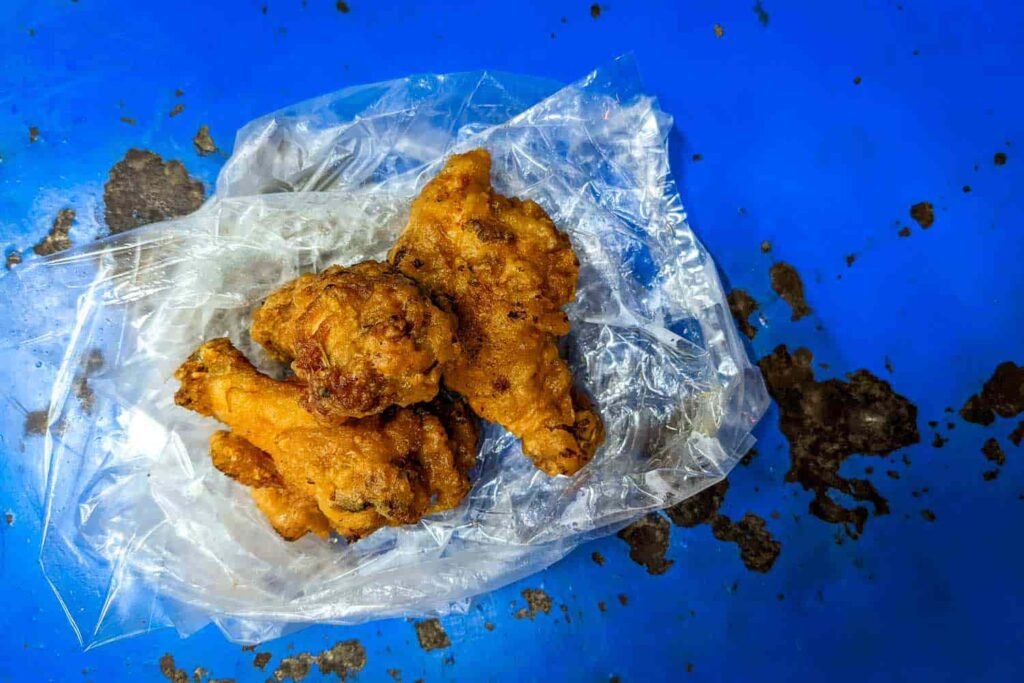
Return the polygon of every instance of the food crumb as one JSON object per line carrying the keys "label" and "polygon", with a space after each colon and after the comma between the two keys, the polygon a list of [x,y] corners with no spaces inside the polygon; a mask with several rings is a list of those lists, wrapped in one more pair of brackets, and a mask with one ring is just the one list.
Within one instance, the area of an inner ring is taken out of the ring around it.
{"label": "food crumb", "polygon": [[921,510],[921,515],[926,521],[930,522],[934,522],[937,518],[934,512],[928,509]]}
{"label": "food crumb", "polygon": [[261,652],[254,655],[253,666],[259,669],[262,671],[271,659],[273,655],[269,652]]}
{"label": "food crumb", "polygon": [[40,131],[38,127],[34,126],[29,126],[29,140],[30,144],[36,142],[40,135]]}
{"label": "food crumb", "polygon": [[493,631],[495,630],[495,626],[496,625],[491,622],[485,622],[484,627],[487,631]]}
{"label": "food crumb", "polygon": [[772,265],[770,269],[770,277],[772,289],[789,305],[792,311],[791,320],[795,322],[811,313],[811,309],[806,302],[803,283],[798,272],[792,265],[781,261]]}
{"label": "food crumb", "polygon": [[169,113],[169,117],[173,118],[177,116],[182,113],[185,109],[185,105],[180,103],[175,105]]}
{"label": "food crumb", "polygon": [[446,632],[437,618],[417,622],[415,625],[418,640],[421,648],[426,651],[431,651],[437,649],[443,649],[450,646],[451,642]]}
{"label": "food crumb", "polygon": [[713,28],[716,38],[722,38],[724,35],[724,29],[720,23],[716,23]]}
{"label": "food crumb", "polygon": [[930,228],[934,223],[934,208],[932,203],[925,201],[910,206],[910,216],[924,229]]}
{"label": "food crumb", "polygon": [[629,599],[627,595],[623,594],[619,594],[617,597],[621,605],[626,606],[628,605],[629,601]]}
{"label": "food crumb", "polygon": [[344,14],[349,13],[350,9],[347,3],[342,0],[339,0],[336,4],[336,10]]}
{"label": "food crumb", "polygon": [[603,555],[598,551],[594,551],[591,556],[592,561],[599,566],[603,566],[605,563],[605,559]]}
{"label": "food crumb", "polygon": [[617,536],[628,543],[630,547],[629,556],[633,561],[646,567],[647,572],[652,575],[663,574],[673,565],[674,561],[664,559],[669,545],[670,527],[669,522],[663,517],[655,513],[651,513],[618,532]]}
{"label": "food crumb", "polygon": [[772,251],[772,246],[771,241],[765,240],[761,242],[760,248],[762,253],[768,253]]}
{"label": "food crumb", "polygon": [[727,297],[727,301],[729,305],[730,311],[736,322],[741,332],[749,338],[753,340],[758,330],[749,322],[749,318],[755,313],[758,308],[758,304],[748,292],[743,289],[737,288],[730,291]]}
{"label": "food crumb", "polygon": [[215,153],[218,149],[211,136],[208,124],[202,124],[193,139],[193,143],[197,153],[201,156],[206,156],[210,154]]}
{"label": "food crumb", "polygon": [[982,476],[985,481],[993,481],[998,477],[999,473],[999,469],[995,469],[984,472]]}
{"label": "food crumb", "polygon": [[32,248],[35,253],[42,256],[53,254],[68,249],[73,245],[69,237],[69,232],[76,218],[76,212],[70,208],[64,208],[59,211],[48,234],[37,244]]}
{"label": "food crumb", "polygon": [[602,11],[602,7],[597,3],[595,3],[590,6],[590,15],[594,20],[598,19],[601,15]]}
{"label": "food crumb", "polygon": [[607,611],[607,607],[605,602],[603,601],[599,601],[598,603],[598,607],[599,611],[603,613]]}
{"label": "food crumb", "polygon": [[982,452],[986,459],[1000,466],[1004,465],[1006,461],[1005,453],[999,443],[995,438],[989,438],[984,444],[982,448]]}
{"label": "food crumb", "polygon": [[898,232],[898,236],[902,238],[904,237],[908,237],[911,235],[911,231],[909,227],[904,227]]}
{"label": "food crumb", "polygon": [[998,166],[1006,165],[1007,160],[1007,155],[1003,152],[996,152],[993,158],[993,163]]}

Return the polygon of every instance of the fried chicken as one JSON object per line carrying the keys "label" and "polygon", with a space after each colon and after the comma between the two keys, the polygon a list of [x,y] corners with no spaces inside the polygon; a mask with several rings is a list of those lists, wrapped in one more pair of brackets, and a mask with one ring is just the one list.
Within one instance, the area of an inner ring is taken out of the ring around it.
{"label": "fried chicken", "polygon": [[523,451],[547,474],[573,474],[589,461],[604,438],[603,423],[586,398],[574,392],[571,372],[559,353],[556,338],[569,333],[569,321],[561,307],[574,300],[579,263],[567,236],[559,230],[536,202],[500,196],[490,182],[490,155],[480,149],[451,157],[440,173],[430,181],[413,203],[408,224],[390,252],[389,261],[457,315],[459,344],[454,358],[444,366],[444,383],[465,397],[479,416],[498,423],[523,440]]}
{"label": "fried chicken", "polygon": [[393,405],[405,406],[430,400],[437,394],[443,365],[454,356],[454,317],[434,306],[412,281],[387,264],[368,261],[348,267],[333,266],[318,274],[305,274],[274,292],[255,313],[250,335],[279,361],[290,362],[296,376],[309,387],[302,401],[307,410],[339,420],[376,414]]}
{"label": "fried chicken", "polygon": [[336,532],[350,540],[363,537],[381,527],[415,523],[425,514],[457,506],[469,489],[468,471],[474,463],[478,430],[458,400],[441,399],[413,408],[393,408],[371,417],[338,424],[329,422],[303,408],[306,387],[299,382],[280,382],[258,372],[226,338],[205,342],[174,374],[181,384],[174,398],[179,405],[219,420],[231,428],[231,434],[214,435],[211,445],[215,466],[242,483],[254,486],[254,499],[285,538],[324,529],[309,504],[310,499]]}

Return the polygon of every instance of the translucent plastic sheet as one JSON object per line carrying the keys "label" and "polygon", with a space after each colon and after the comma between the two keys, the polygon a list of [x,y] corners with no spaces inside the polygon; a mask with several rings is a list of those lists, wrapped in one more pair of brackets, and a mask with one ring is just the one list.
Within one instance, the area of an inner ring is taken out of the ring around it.
{"label": "translucent plastic sheet", "polygon": [[[6,387],[5,434],[20,434],[26,411],[49,405],[44,434],[24,437],[25,461],[39,466],[28,486],[39,487],[45,526],[41,555],[43,568],[82,642],[93,645],[167,624],[186,635],[213,621],[234,641],[264,641],[305,622],[347,623],[392,616],[444,613],[474,596],[539,571],[588,538],[611,533],[649,511],[675,504],[723,477],[751,445],[750,431],[768,404],[760,374],[747,362],[712,262],[691,231],[669,172],[666,140],[672,121],[641,88],[633,60],[624,57],[564,88],[542,80],[488,72],[421,76],[343,90],[258,119],[243,128],[211,198],[192,216],[127,232],[51,258],[24,264],[0,281],[6,329],[0,355],[7,368],[24,368],[23,380]],[[590,464],[574,477],[547,477],[522,456],[516,439],[488,424],[471,493],[462,506],[409,527],[384,529],[352,545],[309,537],[291,544],[278,537],[254,506],[246,490],[212,468],[206,441],[218,425],[174,405],[174,369],[205,339],[226,335],[264,371],[281,372],[247,336],[252,309],[269,291],[300,273],[382,256],[404,224],[410,202],[448,154],[481,146],[491,151],[498,191],[537,200],[570,236],[582,263],[578,300],[568,308],[574,331],[564,345],[578,381],[592,394],[607,426],[607,441]]]}

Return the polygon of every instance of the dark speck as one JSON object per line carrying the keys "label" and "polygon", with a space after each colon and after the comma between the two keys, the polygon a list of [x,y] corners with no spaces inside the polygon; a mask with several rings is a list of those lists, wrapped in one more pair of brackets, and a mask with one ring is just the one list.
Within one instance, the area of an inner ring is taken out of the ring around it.
{"label": "dark speck", "polygon": [[339,0],[336,4],[336,9],[340,12],[344,14],[349,13],[350,9],[347,3],[343,1]]}
{"label": "dark speck", "polygon": [[764,8],[760,0],[758,0],[753,7],[753,10],[757,16],[758,21],[765,27],[769,26],[770,17],[768,13]]}
{"label": "dark speck", "polygon": [[177,116],[182,113],[185,109],[184,105],[179,103],[174,106],[170,112],[168,116],[172,118]]}
{"label": "dark speck", "polygon": [[39,137],[40,133],[39,128],[35,126],[31,126],[29,129],[29,139],[30,143],[36,142]]}
{"label": "dark speck", "polygon": [[785,301],[789,304],[792,310],[791,321],[797,321],[811,313],[811,309],[806,302],[804,292],[804,287],[799,274],[792,265],[781,261],[771,265],[770,276],[772,289]]}
{"label": "dark speck", "polygon": [[902,238],[904,237],[908,237],[911,235],[911,231],[909,227],[904,227],[898,231],[898,236]]}
{"label": "dark speck", "polygon": [[855,263],[856,259],[856,255],[854,254],[850,254],[845,257],[846,266],[850,267]]}
{"label": "dark speck", "polygon": [[998,152],[994,154],[993,162],[995,165],[1000,166],[1005,165],[1007,161],[1007,155],[1003,152]]}
{"label": "dark speck", "polygon": [[924,201],[913,205],[910,209],[910,216],[924,229],[930,228],[934,223],[934,208],[932,203]]}
{"label": "dark speck", "polygon": [[692,155],[692,160],[696,162],[701,161],[703,158],[701,154],[700,153],[696,153]]}
{"label": "dark speck", "polygon": [[669,546],[670,526],[667,520],[656,513],[651,513],[623,529],[617,534],[619,538],[627,542],[630,547],[630,557],[633,561],[646,567],[648,573],[654,575],[665,573],[674,562],[664,558]]}
{"label": "dark speck", "polygon": [[429,619],[423,621],[417,622],[415,626],[420,646],[423,650],[428,651],[450,647],[451,641],[438,619]]}
{"label": "dark speck", "polygon": [[590,6],[590,14],[593,19],[597,19],[601,16],[602,8],[599,4],[595,3]]}
{"label": "dark speck", "polygon": [[594,563],[602,567],[605,563],[605,559],[603,555],[598,551],[594,551],[591,556]]}
{"label": "dark speck", "polygon": [[962,188],[963,193],[970,193],[971,191],[971,187],[968,185],[964,185]]}
{"label": "dark speck", "polygon": [[934,512],[928,509],[921,510],[921,515],[926,521],[931,522],[935,522],[937,518]]}
{"label": "dark speck", "polygon": [[853,79],[853,83],[856,85],[860,85],[862,81],[861,77],[856,75]]}

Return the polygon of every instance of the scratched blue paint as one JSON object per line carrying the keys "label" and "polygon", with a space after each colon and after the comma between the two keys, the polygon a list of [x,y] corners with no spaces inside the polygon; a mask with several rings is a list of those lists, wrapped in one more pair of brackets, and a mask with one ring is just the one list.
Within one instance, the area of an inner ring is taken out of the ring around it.
{"label": "scratched blue paint", "polygon": [[[14,514],[14,525],[0,524],[0,681],[158,681],[158,657],[170,651],[181,668],[205,667],[215,677],[262,682],[281,657],[358,637],[369,657],[358,681],[391,681],[390,668],[404,680],[730,680],[1019,680],[1024,663],[1024,558],[1019,541],[1024,515],[1024,454],[1005,439],[1015,423],[1004,419],[986,430],[958,422],[945,449],[932,449],[926,422],[963,403],[1002,359],[1024,362],[1024,271],[1021,267],[1024,163],[1024,40],[1024,4],[905,0],[835,3],[764,0],[769,25],[760,24],[750,2],[612,2],[593,20],[588,2],[392,3],[351,0],[348,14],[323,0],[129,2],[92,0],[6,1],[0,11],[0,243],[23,251],[43,236],[61,205],[79,209],[75,239],[90,239],[102,217],[98,199],[109,167],[134,145],[179,159],[209,186],[224,157],[198,158],[190,142],[200,123],[208,124],[220,149],[230,150],[233,131],[258,114],[340,87],[418,72],[491,68],[571,80],[614,55],[634,49],[648,88],[676,118],[672,157],[692,222],[732,284],[753,293],[767,321],[752,345],[758,356],[782,342],[810,347],[832,377],[863,366],[884,377],[919,406],[923,444],[906,450],[911,466],[850,458],[842,473],[861,477],[865,464],[877,465],[872,479],[892,504],[892,515],[871,519],[860,541],[834,544],[835,528],[807,514],[808,493],[782,479],[789,463],[774,409],[758,430],[760,456],[734,472],[723,512],[735,518],[750,510],[764,517],[784,551],[770,574],[745,571],[733,546],[714,541],[708,528],[673,529],[668,573],[649,577],[615,537],[591,543],[551,569],[477,601],[469,615],[442,619],[453,643],[449,649],[424,653],[406,620],[306,630],[265,645],[274,658],[264,673],[212,628],[184,641],[166,630],[82,653],[35,561],[40,523],[23,489],[20,434],[4,434],[0,510]],[[803,273],[814,315],[795,324],[769,288],[767,270],[773,259],[787,260]],[[996,481],[983,483],[980,444],[991,435],[1001,439],[1010,460]],[[541,587],[554,598],[556,609],[531,621],[514,618],[525,587]],[[936,224],[925,233],[909,221],[909,205],[924,200],[935,203]],[[911,238],[898,238],[896,221],[913,226]],[[992,164],[997,150],[1009,154],[1006,166]],[[594,550],[608,559],[602,568],[589,559]],[[921,519],[923,507],[938,515],[934,524]]]}

